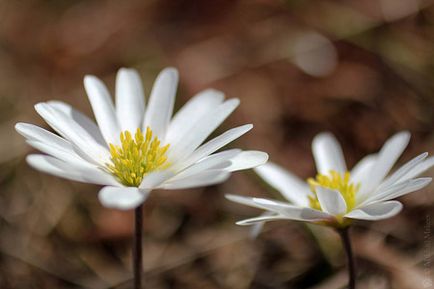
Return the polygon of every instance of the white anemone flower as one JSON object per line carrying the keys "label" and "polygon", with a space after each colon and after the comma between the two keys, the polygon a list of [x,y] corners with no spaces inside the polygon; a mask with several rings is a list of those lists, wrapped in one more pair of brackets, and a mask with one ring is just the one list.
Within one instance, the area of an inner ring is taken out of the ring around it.
{"label": "white anemone flower", "polygon": [[260,224],[267,221],[278,220],[296,220],[342,228],[348,227],[355,220],[379,220],[389,218],[399,213],[402,209],[402,203],[394,199],[423,188],[431,182],[431,178],[426,177],[418,178],[416,177],[434,165],[434,157],[427,158],[428,153],[424,153],[409,161],[389,176],[389,172],[408,144],[410,137],[409,132],[400,132],[390,138],[378,153],[370,154],[364,158],[349,172],[346,165],[341,147],[335,137],[330,133],[322,133],[316,136],[312,145],[313,153],[318,173],[315,178],[310,178],[305,182],[276,164],[270,162],[255,169],[255,170],[264,180],[281,193],[288,202],[284,202],[260,198],[255,198],[232,195],[226,196],[229,200],[246,205],[266,210],[266,213],[261,216],[236,222],[240,225]]}
{"label": "white anemone flower", "polygon": [[233,128],[204,143],[213,131],[235,110],[240,101],[236,98],[225,100],[222,92],[211,89],[201,92],[191,99],[172,117],[178,80],[178,73],[176,69],[166,68],[158,75],[146,106],[143,89],[138,73],[134,70],[122,68],[117,74],[116,83],[116,100],[114,105],[109,92],[103,82],[94,76],[85,76],[84,85],[97,123],[65,103],[58,101],[50,101],[36,104],[35,108],[38,113],[58,135],[32,124],[22,123],[16,124],[16,130],[26,138],[27,143],[44,153],[27,155],[27,162],[36,169],[60,177],[80,182],[104,185],[98,196],[103,206],[125,210],[135,208],[142,204],[153,189],[184,189],[216,184],[225,181],[233,171],[247,169],[266,163],[268,154],[257,151],[243,151],[239,149],[230,149],[215,153],[219,149],[243,135],[252,128],[251,124]]}

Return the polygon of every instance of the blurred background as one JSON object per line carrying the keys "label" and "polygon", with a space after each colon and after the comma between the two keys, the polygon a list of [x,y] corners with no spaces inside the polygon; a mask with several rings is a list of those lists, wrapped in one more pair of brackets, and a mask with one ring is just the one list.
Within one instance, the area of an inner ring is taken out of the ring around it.
{"label": "blurred background", "polygon": [[[315,174],[310,143],[315,134],[325,130],[332,131],[342,143],[350,167],[365,154],[378,150],[388,137],[400,130],[411,130],[412,140],[400,163],[423,151],[434,152],[434,8],[432,1],[404,0],[310,0],[276,1],[267,0],[163,1],[142,1],[2,0],[0,7],[0,288],[86,288],[90,289],[131,288],[130,254],[133,214],[103,208],[96,198],[99,187],[72,182],[40,173],[28,167],[24,159],[32,150],[13,129],[14,122],[25,121],[47,127],[32,108],[35,103],[55,99],[66,101],[91,116],[90,107],[82,85],[83,75],[92,73],[103,79],[114,92],[115,71],[124,66],[137,68],[143,78],[147,95],[158,72],[168,65],[180,69],[180,85],[176,102],[178,107],[200,90],[211,87],[224,91],[228,97],[240,97],[241,105],[216,133],[244,123],[254,123],[254,129],[232,145],[269,152],[271,160],[286,167],[304,179]],[[256,240],[251,239],[249,227],[236,227],[234,221],[258,215],[260,211],[225,201],[223,194],[228,193],[281,198],[251,172],[235,173],[228,182],[218,186],[191,190],[155,191],[145,205],[144,273],[147,288],[239,289],[254,288],[272,289],[289,288],[331,289],[344,288],[346,283],[345,260],[337,235],[330,229],[293,222],[270,222]],[[434,288],[432,263],[434,190],[432,186],[402,198],[406,209],[397,217],[376,223],[360,222],[354,229],[353,239],[360,271],[360,288],[397,289]]]}

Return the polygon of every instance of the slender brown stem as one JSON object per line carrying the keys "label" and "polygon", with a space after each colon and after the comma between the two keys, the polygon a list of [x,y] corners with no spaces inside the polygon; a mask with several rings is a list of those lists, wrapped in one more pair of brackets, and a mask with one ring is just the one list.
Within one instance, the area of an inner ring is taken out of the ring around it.
{"label": "slender brown stem", "polygon": [[349,227],[345,227],[347,228],[339,229],[337,230],[341,238],[344,249],[346,253],[349,276],[349,283],[348,288],[351,289],[355,289],[356,287],[356,270],[355,261],[352,250],[350,237],[349,234]]}
{"label": "slender brown stem", "polygon": [[142,248],[143,226],[143,205],[141,205],[135,209],[135,230],[133,246],[133,260],[134,282],[134,289],[142,289],[142,282],[141,278],[142,274]]}

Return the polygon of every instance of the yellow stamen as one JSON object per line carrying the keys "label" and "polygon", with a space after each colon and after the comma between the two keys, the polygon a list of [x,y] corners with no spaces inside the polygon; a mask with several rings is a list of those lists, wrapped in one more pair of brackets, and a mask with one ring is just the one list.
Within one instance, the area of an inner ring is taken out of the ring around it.
{"label": "yellow stamen", "polygon": [[336,190],[340,192],[346,203],[347,207],[347,212],[352,210],[355,205],[355,196],[360,187],[360,184],[355,184],[350,181],[350,172],[346,172],[342,175],[332,169],[329,174],[330,175],[317,174],[316,179],[310,178],[307,181],[310,186],[310,188],[314,195],[309,196],[310,207],[321,211],[321,207],[317,197],[316,188],[317,186],[321,186],[330,189]]}
{"label": "yellow stamen", "polygon": [[151,172],[164,169],[170,165],[167,161],[167,151],[170,145],[161,146],[160,140],[155,135],[154,137],[151,129],[148,126],[144,135],[138,127],[133,139],[132,134],[128,131],[121,132],[120,137],[120,145],[110,144],[111,163],[107,164],[108,170],[123,184],[127,186],[138,187],[145,175]]}

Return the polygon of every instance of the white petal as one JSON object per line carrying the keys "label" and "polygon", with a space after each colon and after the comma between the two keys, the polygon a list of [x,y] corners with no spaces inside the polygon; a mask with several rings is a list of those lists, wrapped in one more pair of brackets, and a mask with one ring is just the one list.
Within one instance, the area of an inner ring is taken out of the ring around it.
{"label": "white petal", "polygon": [[370,173],[372,169],[375,165],[378,159],[378,154],[371,154],[366,156],[355,165],[351,172],[351,182],[360,186],[359,190],[356,195],[356,203],[359,203],[366,199],[368,192],[363,188],[369,183],[369,179]]}
{"label": "white petal", "polygon": [[254,169],[256,173],[264,179],[268,183],[274,188],[280,192],[287,200],[296,205],[303,206],[308,206],[308,200],[307,196],[311,193],[310,192],[308,185],[303,181],[283,168],[271,162],[267,163]]}
{"label": "white petal", "polygon": [[428,185],[432,179],[430,178],[416,178],[418,179],[413,179],[402,182],[389,187],[385,190],[376,192],[363,202],[361,205],[368,204],[375,202],[388,200],[396,198],[421,189]]}
{"label": "white petal", "polygon": [[321,133],[314,138],[312,145],[312,149],[318,173],[329,175],[330,170],[336,171],[340,173],[344,173],[347,169],[341,146],[334,136],[330,133]]}
{"label": "white petal", "polygon": [[51,160],[55,160],[54,164],[48,160],[48,156],[42,155],[33,154],[27,156],[26,159],[29,165],[37,170],[59,177],[81,182],[87,182],[83,178],[79,172],[71,170],[66,170],[62,167],[56,166],[56,161],[61,162],[61,161],[51,157]]}
{"label": "white petal", "polygon": [[166,68],[160,72],[153,86],[145,116],[144,129],[149,126],[158,138],[163,141],[165,140],[166,131],[169,124],[170,119],[172,116],[175,98],[178,82],[178,73],[176,69],[172,68]]}
{"label": "white petal", "polygon": [[368,177],[369,181],[360,189],[359,193],[363,195],[366,194],[368,195],[373,192],[378,185],[382,182],[404,150],[408,144],[411,135],[407,132],[400,132],[391,137],[389,140],[387,140],[378,154],[378,158]]}
{"label": "white petal", "polygon": [[89,134],[99,144],[105,147],[106,143],[103,137],[99,128],[94,121],[87,116],[81,112],[75,109],[68,104],[61,101],[48,101],[47,104],[56,109],[62,112],[70,118],[70,121],[74,122]]}
{"label": "white petal", "polygon": [[212,185],[218,184],[223,182],[229,178],[230,174],[229,172],[218,170],[208,170],[197,174],[193,176],[173,181],[169,181],[161,185],[160,188],[167,189],[178,189],[193,188]]}
{"label": "white petal", "polygon": [[107,163],[110,157],[108,150],[97,143],[93,137],[88,132],[75,122],[72,121],[65,113],[46,103],[38,103],[35,107],[36,111],[42,116],[47,123],[63,137],[68,140],[80,150],[80,156],[85,157],[87,161],[92,161],[97,164],[104,165]]}
{"label": "white petal", "polygon": [[[195,164],[189,167],[176,175],[172,180],[188,177],[196,174],[206,170],[216,168],[225,169],[231,165],[230,160],[242,152],[240,149],[232,149],[213,154],[204,158]],[[224,167],[220,167],[223,163]]]}
{"label": "white petal", "polygon": [[289,217],[298,217],[299,213],[302,208],[303,207],[296,206],[283,202],[261,198],[251,198],[252,202],[258,206],[270,211]]}
{"label": "white petal", "polygon": [[423,178],[420,178],[409,180],[409,184],[405,190],[399,191],[396,192],[390,195],[385,196],[382,200],[388,200],[398,198],[405,195],[422,189],[430,184],[433,178],[427,177]]}
{"label": "white petal", "polygon": [[75,165],[76,164],[67,163],[50,156],[33,154],[34,155],[28,155],[26,159],[29,164],[36,169],[56,176],[85,183],[89,183],[103,185],[110,185],[119,186],[118,182],[109,174],[95,167],[94,168]]}
{"label": "white petal", "polygon": [[76,152],[72,149],[71,145],[63,147],[54,146],[49,144],[50,143],[45,143],[37,141],[33,141],[29,140],[27,143],[36,149],[44,153],[54,157],[65,162],[80,166],[86,166],[93,167],[95,166],[86,161],[76,154]]}
{"label": "white petal", "polygon": [[53,156],[57,158],[66,162],[70,162],[81,165],[90,165],[76,153],[71,143],[64,139],[44,129],[34,125],[25,123],[18,123],[14,126],[16,130],[27,139],[27,143],[33,147],[45,153]]}
{"label": "white petal", "polygon": [[242,196],[238,195],[226,194],[225,197],[230,201],[249,206],[265,210],[270,210],[277,213],[277,210],[280,209],[284,208],[286,206],[291,207],[295,207],[295,206],[278,201],[265,199],[261,198],[251,197]]}
{"label": "white petal", "polygon": [[261,228],[265,221],[266,222],[272,221],[287,220],[293,220],[295,219],[291,218],[281,215],[260,215],[262,216],[247,219],[235,222],[237,223],[235,224],[242,226],[257,225],[261,225]]}
{"label": "white petal", "polygon": [[300,208],[294,212],[292,216],[280,215],[262,215],[258,217],[247,219],[240,221],[236,222],[237,225],[260,225],[264,223],[269,221],[288,220],[308,222],[312,223],[321,222],[334,222],[334,217],[323,212],[318,211],[308,208]]}
{"label": "white petal", "polygon": [[[103,137],[99,128],[94,121],[85,115],[68,104],[61,101],[54,100],[46,102],[52,109],[59,111],[64,115],[66,115],[68,123],[72,123],[74,127],[78,127],[80,131],[84,130],[88,135],[88,137],[94,140],[98,145],[98,149],[93,156],[89,156],[88,151],[92,151],[95,149],[89,148],[89,142],[85,148],[81,148],[74,143],[71,143],[73,149],[77,155],[86,160],[92,163],[96,163],[101,165],[105,164],[107,156],[107,144]],[[97,156],[99,155],[103,155],[103,158]],[[52,144],[47,143],[48,145]],[[41,141],[45,143],[47,142]],[[99,160],[103,159],[103,161]]]}
{"label": "white petal", "polygon": [[134,209],[144,202],[149,194],[149,191],[145,190],[140,190],[135,187],[116,187],[106,186],[99,191],[98,197],[103,206],[116,209],[125,210]]}
{"label": "white petal", "polygon": [[123,131],[127,130],[133,133],[139,128],[142,128],[142,124],[145,110],[144,95],[142,84],[140,77],[136,70],[132,69],[121,68],[117,73],[116,84],[116,111],[117,117],[121,130]]}
{"label": "white petal", "polygon": [[319,187],[316,188],[317,197],[323,211],[333,215],[340,215],[345,213],[347,209],[347,206],[345,201],[339,191],[317,186]]}
{"label": "white petal", "polygon": [[139,187],[139,188],[144,189],[152,190],[152,189],[157,187],[164,182],[174,176],[174,173],[170,171],[166,170],[164,171],[159,171],[151,173],[145,176],[142,181]]}
{"label": "white petal", "polygon": [[233,158],[231,160],[231,165],[227,168],[224,169],[231,172],[248,169],[254,168],[262,165],[266,163],[268,159],[268,154],[260,151],[243,151]]}
{"label": "white petal", "polygon": [[357,163],[351,171],[351,181],[354,183],[362,183],[362,184],[366,181],[371,169],[372,169],[375,164],[377,160],[377,154],[371,154],[366,156]]}
{"label": "white petal", "polygon": [[[258,222],[254,224],[253,225],[249,234],[250,238],[255,239],[256,239],[262,230],[262,229],[265,224],[265,222]],[[276,217],[280,215],[267,211],[265,212],[259,216],[259,218],[264,217]],[[269,219],[267,219],[267,221],[272,221]],[[239,223],[238,221],[237,224]]]}
{"label": "white petal", "polygon": [[224,146],[229,143],[238,138],[253,128],[254,125],[249,124],[231,129],[227,131],[213,139],[212,139],[198,148],[186,159],[176,164],[176,170],[179,170],[188,167],[203,158],[211,154]]}
{"label": "white petal", "polygon": [[15,126],[16,131],[23,136],[28,140],[32,141],[45,142],[60,149],[63,148],[72,150],[72,146],[70,142],[42,128],[32,124],[24,123],[17,123]]}
{"label": "white petal", "polygon": [[383,182],[381,184],[378,188],[377,191],[385,190],[392,185],[398,182],[401,182],[402,177],[405,175],[418,165],[424,161],[428,155],[428,153],[424,153],[414,158],[402,166],[395,172],[390,176]]}
{"label": "white petal", "polygon": [[224,99],[224,95],[222,92],[212,89],[208,89],[201,92],[189,100],[174,116],[170,123],[168,131],[166,138],[166,143],[175,143],[185,136],[188,131],[203,117],[208,114],[212,113],[212,111],[216,109],[216,107],[222,103]]}
{"label": "white petal", "polygon": [[265,199],[261,198],[254,198],[235,195],[224,195],[229,200],[245,205],[274,212],[287,219],[305,221],[310,221],[314,222],[318,221],[331,220],[335,218],[328,213],[315,210],[310,208],[291,205],[290,204],[274,200]]}
{"label": "white petal", "polygon": [[380,220],[392,217],[399,213],[402,209],[402,204],[397,201],[389,201],[385,202],[375,203],[352,211],[345,215],[346,218],[366,220]]}
{"label": "white petal", "polygon": [[239,99],[231,99],[226,101],[222,104],[217,107],[212,113],[208,114],[203,117],[197,122],[191,128],[187,134],[181,139],[176,143],[171,143],[171,148],[168,154],[169,159],[181,160],[185,158],[191,154],[220,124],[232,113],[239,104]]}
{"label": "white petal", "polygon": [[418,176],[428,170],[432,167],[434,166],[434,157],[430,157],[419,164],[405,175],[401,178],[401,181],[404,181]]}
{"label": "white petal", "polygon": [[103,136],[107,144],[113,143],[114,144],[119,144],[120,128],[117,119],[113,103],[110,94],[107,89],[103,82],[94,76],[87,75],[84,79],[84,85],[97,122]]}

